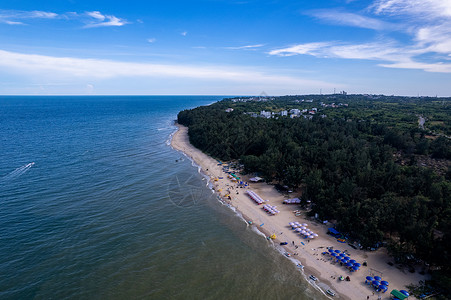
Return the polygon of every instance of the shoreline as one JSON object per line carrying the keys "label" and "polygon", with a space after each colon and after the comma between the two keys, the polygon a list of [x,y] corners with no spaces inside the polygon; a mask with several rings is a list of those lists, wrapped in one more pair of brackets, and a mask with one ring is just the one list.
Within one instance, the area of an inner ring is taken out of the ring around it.
{"label": "shoreline", "polygon": [[[379,295],[383,299],[390,299],[390,291],[394,289],[406,289],[406,285],[427,279],[427,276],[417,273],[410,273],[388,264],[393,259],[386,254],[385,248],[370,252],[352,249],[347,243],[340,243],[334,238],[327,234],[327,227],[312,219],[302,216],[296,216],[292,211],[298,207],[294,205],[283,205],[282,201],[288,197],[281,194],[275,190],[273,186],[265,183],[250,183],[248,188],[239,188],[228,178],[217,161],[189,143],[187,127],[175,123],[177,130],[172,134],[169,141],[172,148],[182,152],[198,166],[203,175],[207,176],[214,192],[223,202],[235,208],[245,221],[263,234],[267,237],[275,233],[276,237],[273,241],[275,249],[283,254],[288,252],[294,264],[297,259],[304,267],[303,273],[306,279],[316,289],[320,289],[325,296],[331,298],[324,292],[328,289],[334,290],[336,299],[368,299],[377,300]],[[327,251],[326,247],[332,247],[352,254],[352,258],[361,263],[366,260],[369,267],[363,267],[357,272],[350,272],[338,264],[331,263],[328,255],[321,255],[322,252]],[[268,214],[258,205],[253,202],[244,192],[250,188],[268,202],[266,204],[275,205],[280,212],[273,216]],[[295,221],[302,223],[308,223],[308,227],[320,235],[312,240],[301,239],[287,224]],[[378,275],[391,283],[386,293],[373,293],[374,289],[364,282],[367,275]],[[350,277],[352,281],[338,281],[339,276]],[[317,276],[318,281],[314,283],[307,277],[311,275]],[[279,246],[279,242],[288,242],[286,246]],[[227,193],[231,196],[229,200],[224,197]]]}

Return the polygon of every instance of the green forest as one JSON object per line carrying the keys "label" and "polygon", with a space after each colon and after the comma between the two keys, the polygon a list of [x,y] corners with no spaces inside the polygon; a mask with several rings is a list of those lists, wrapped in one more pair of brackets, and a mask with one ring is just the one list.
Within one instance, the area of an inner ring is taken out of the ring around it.
{"label": "green forest", "polygon": [[[190,142],[196,147],[215,158],[223,160],[239,160],[245,173],[257,173],[269,183],[279,183],[302,192],[302,199],[311,201],[310,215],[317,214],[320,220],[334,221],[338,230],[346,234],[351,241],[356,241],[365,247],[374,247],[383,243],[399,261],[404,262],[408,256],[427,262],[435,271],[436,285],[440,288],[449,290],[451,283],[451,139],[451,98],[344,95],[340,94],[273,97],[247,97],[225,99],[211,105],[183,111],[178,114],[178,123],[188,127]],[[290,110],[305,111],[290,117]],[[261,111],[270,112],[270,116],[263,117]],[[420,117],[425,120],[424,125],[419,123]]]}

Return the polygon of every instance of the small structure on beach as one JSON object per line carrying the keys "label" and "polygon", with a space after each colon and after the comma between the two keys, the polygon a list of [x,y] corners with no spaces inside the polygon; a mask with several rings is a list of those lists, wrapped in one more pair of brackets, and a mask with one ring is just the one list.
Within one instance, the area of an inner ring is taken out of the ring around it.
{"label": "small structure on beach", "polygon": [[396,298],[402,300],[407,299],[405,298],[409,298],[406,295],[395,289],[391,291],[390,295],[391,295]]}

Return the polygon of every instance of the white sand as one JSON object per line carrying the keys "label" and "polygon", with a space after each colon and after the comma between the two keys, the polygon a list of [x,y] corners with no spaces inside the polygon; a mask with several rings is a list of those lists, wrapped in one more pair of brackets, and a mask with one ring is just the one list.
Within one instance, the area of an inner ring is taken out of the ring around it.
{"label": "white sand", "polygon": [[[236,184],[229,180],[216,160],[208,156],[190,144],[186,127],[177,124],[179,129],[173,136],[171,144],[174,149],[182,151],[196,162],[201,168],[203,172],[212,178],[224,177],[213,183],[218,194],[234,206],[243,216],[247,220],[267,235],[273,234],[277,236],[276,243],[287,242],[286,251],[292,255],[298,253],[292,257],[301,261],[305,268],[304,270],[307,275],[313,274],[318,278],[317,285],[324,290],[330,287],[337,295],[333,298],[356,299],[377,299],[379,294],[384,299],[389,299],[391,289],[406,289],[406,285],[427,279],[417,272],[411,274],[407,270],[402,271],[386,263],[393,260],[386,253],[386,249],[370,252],[359,250],[355,250],[345,243],[340,243],[334,238],[327,234],[327,226],[303,216],[296,216],[292,211],[297,209],[298,205],[283,205],[282,202],[285,197],[274,189],[274,187],[265,183],[250,183],[250,188],[271,205],[276,205],[280,213],[274,216],[269,215],[258,205],[247,196],[243,188],[236,188]],[[335,249],[344,250],[351,254],[351,258],[360,263],[367,261],[368,267],[362,266],[358,272],[351,272],[339,264],[333,264],[329,262],[329,256],[320,254],[331,246]],[[307,223],[309,228],[320,236],[308,242],[293,231],[287,224],[296,221],[303,223]],[[374,289],[364,283],[367,275],[374,276],[378,275],[390,283],[387,293],[373,293]],[[339,281],[338,276],[351,277],[350,281]],[[231,200],[227,200],[224,196],[231,187]],[[292,240],[297,246],[297,250],[292,244]]]}

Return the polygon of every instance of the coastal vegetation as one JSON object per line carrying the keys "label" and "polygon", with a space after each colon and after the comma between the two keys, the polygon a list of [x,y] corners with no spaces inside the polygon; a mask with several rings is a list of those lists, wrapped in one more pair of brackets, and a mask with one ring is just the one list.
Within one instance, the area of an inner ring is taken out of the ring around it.
{"label": "coastal vegetation", "polygon": [[180,112],[177,122],[188,127],[190,142],[209,155],[222,160],[239,160],[245,173],[257,173],[269,183],[276,183],[302,191],[303,205],[309,204],[309,213],[319,219],[332,221],[349,240],[360,244],[366,248],[374,248],[385,243],[397,261],[405,264],[421,262],[440,273],[440,280],[436,280],[436,287],[449,291],[451,284],[451,171],[451,98],[418,98],[389,96],[349,95],[343,94],[334,95],[287,96],[272,98],[237,98],[225,99],[214,104]]}

